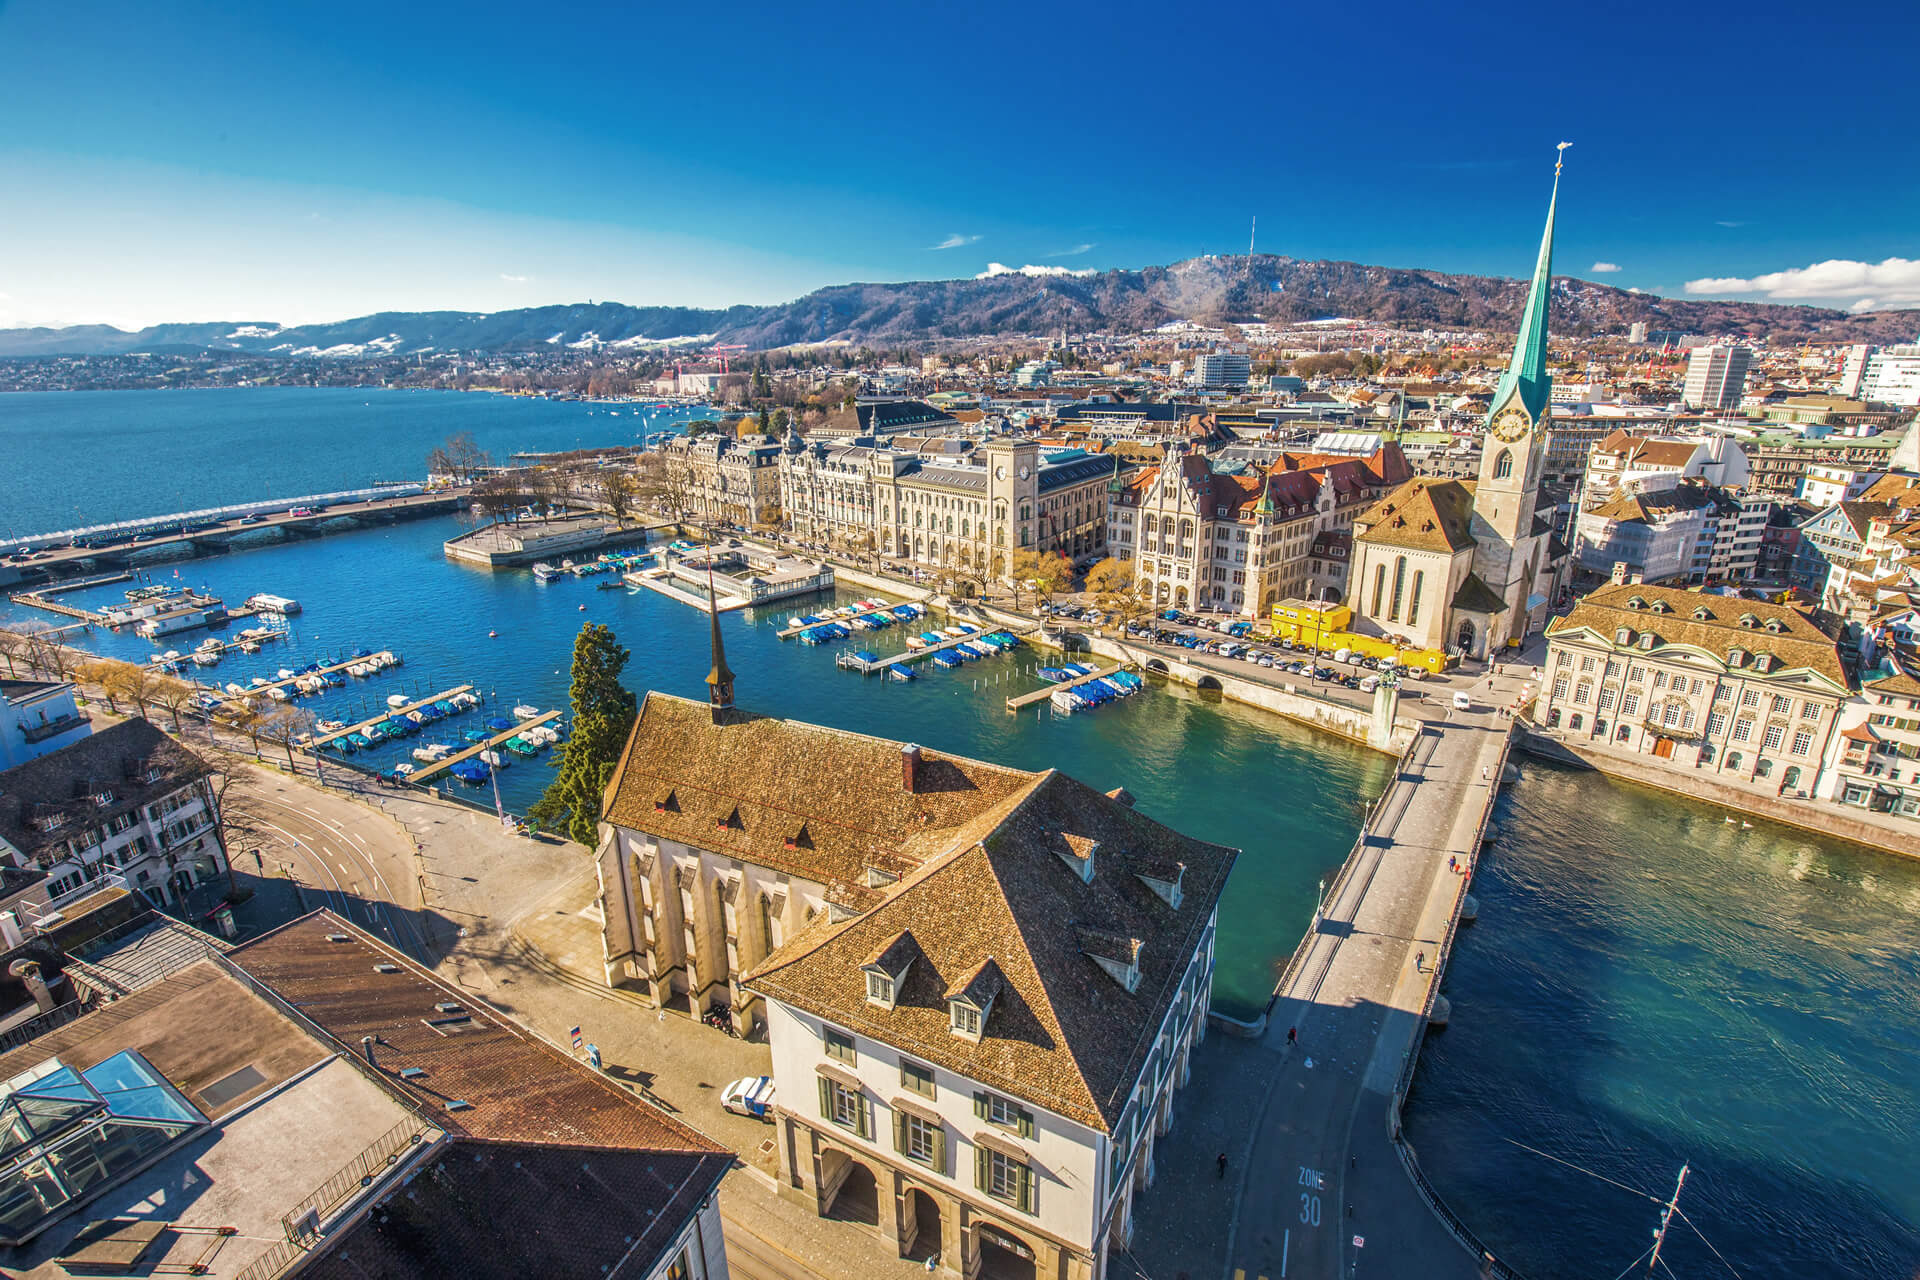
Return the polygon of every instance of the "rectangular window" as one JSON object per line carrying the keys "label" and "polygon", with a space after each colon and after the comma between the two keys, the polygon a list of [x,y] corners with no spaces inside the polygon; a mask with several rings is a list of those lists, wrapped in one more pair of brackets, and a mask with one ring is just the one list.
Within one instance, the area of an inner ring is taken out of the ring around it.
{"label": "rectangular window", "polygon": [[1763,750],[1775,750],[1779,748],[1784,737],[1784,727],[1774,723],[1766,728],[1763,741]]}
{"label": "rectangular window", "polygon": [[900,1076],[902,1087],[913,1093],[931,1099],[937,1096],[934,1069],[902,1058],[900,1065]]}
{"label": "rectangular window", "polygon": [[1808,754],[1813,740],[1813,735],[1811,731],[1803,729],[1795,733],[1791,749],[1792,754],[1799,756],[1804,756]]}
{"label": "rectangular window", "polygon": [[1623,695],[1621,706],[1621,714],[1630,716],[1637,713],[1640,702],[1640,695],[1636,692],[1629,692]]}
{"label": "rectangular window", "polygon": [[893,979],[887,975],[869,972],[866,974],[867,984],[867,997],[870,1002],[888,1006],[893,1005]]}
{"label": "rectangular window", "polygon": [[1583,656],[1580,665],[1580,671],[1583,673],[1590,673],[1594,670],[1595,660],[1593,656]]}
{"label": "rectangular window", "polygon": [[1569,666],[1571,662],[1571,655],[1564,650],[1556,653],[1556,666],[1563,667]]}
{"label": "rectangular window", "polygon": [[854,1036],[829,1027],[823,1029],[824,1045],[826,1056],[850,1066],[857,1065],[857,1056]]}
{"label": "rectangular window", "polygon": [[1771,709],[1773,714],[1782,715],[1789,714],[1792,704],[1791,699],[1781,695],[1776,695],[1772,698]]}
{"label": "rectangular window", "polygon": [[900,1154],[919,1163],[937,1166],[941,1163],[939,1150],[943,1133],[941,1127],[914,1115],[898,1113],[899,1124],[897,1148]]}
{"label": "rectangular window", "polygon": [[1016,1132],[1019,1136],[1029,1138],[1034,1135],[1033,1115],[1011,1100],[995,1094],[982,1092],[974,1095],[975,1115],[992,1124]]}
{"label": "rectangular window", "polygon": [[1603,688],[1599,694],[1598,709],[1605,711],[1611,711],[1615,704],[1615,691],[1610,688]]}
{"label": "rectangular window", "polygon": [[1821,711],[1818,703],[1808,702],[1803,705],[1801,713],[1802,718],[1808,720],[1816,720],[1820,717]]}
{"label": "rectangular window", "polygon": [[1704,682],[1700,679],[1692,679],[1690,693],[1693,696],[1699,696],[1704,690]]}
{"label": "rectangular window", "polygon": [[1555,678],[1552,688],[1552,697],[1556,699],[1563,699],[1567,696],[1568,688],[1568,681],[1565,676]]}
{"label": "rectangular window", "polygon": [[822,1118],[863,1138],[872,1138],[871,1104],[864,1094],[823,1077],[818,1077]]}
{"label": "rectangular window", "polygon": [[1035,1212],[1032,1171],[1023,1161],[1004,1153],[976,1147],[976,1186],[982,1192],[1028,1213]]}
{"label": "rectangular window", "polygon": [[1716,712],[1709,714],[1707,724],[1707,735],[1711,738],[1718,738],[1724,733],[1726,722],[1724,714]]}
{"label": "rectangular window", "polygon": [[1732,696],[1732,691],[1730,686],[1720,685],[1715,688],[1714,701],[1717,702],[1730,701]]}
{"label": "rectangular window", "polygon": [[1665,689],[1667,682],[1667,674],[1663,671],[1656,671],[1653,678],[1653,687],[1656,689]]}
{"label": "rectangular window", "polygon": [[1753,708],[1759,706],[1760,695],[1757,690],[1748,689],[1743,692],[1741,703],[1743,707]]}
{"label": "rectangular window", "polygon": [[1629,666],[1627,678],[1631,682],[1639,682],[1644,680],[1646,672],[1644,668],[1637,665]]}
{"label": "rectangular window", "polygon": [[1582,681],[1575,689],[1574,698],[1575,702],[1583,705],[1589,702],[1592,690],[1590,682]]}

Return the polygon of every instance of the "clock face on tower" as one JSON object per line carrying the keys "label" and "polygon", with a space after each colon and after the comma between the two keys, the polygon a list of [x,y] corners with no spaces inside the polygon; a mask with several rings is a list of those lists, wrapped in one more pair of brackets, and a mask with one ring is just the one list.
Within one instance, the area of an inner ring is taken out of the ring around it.
{"label": "clock face on tower", "polygon": [[1524,410],[1515,405],[1504,410],[1493,419],[1491,425],[1491,433],[1502,442],[1513,443],[1526,434],[1531,425],[1530,419]]}

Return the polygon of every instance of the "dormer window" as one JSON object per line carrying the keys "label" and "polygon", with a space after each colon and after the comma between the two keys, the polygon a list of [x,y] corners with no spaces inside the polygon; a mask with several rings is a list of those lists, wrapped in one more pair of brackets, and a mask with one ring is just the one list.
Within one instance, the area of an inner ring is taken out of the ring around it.
{"label": "dormer window", "polygon": [[1699,606],[1692,613],[1692,618],[1697,621],[1707,621],[1711,620],[1712,616],[1711,612],[1704,606]]}
{"label": "dormer window", "polygon": [[983,1011],[963,1000],[956,999],[950,1002],[950,1031],[954,1035],[977,1042],[982,1038]]}
{"label": "dormer window", "polygon": [[1729,667],[1737,668],[1744,665],[1748,654],[1743,648],[1736,647],[1729,650],[1727,661]]}
{"label": "dormer window", "polygon": [[1657,638],[1654,633],[1644,633],[1639,636],[1638,643],[1638,647],[1644,651],[1649,651],[1654,648]]}
{"label": "dormer window", "polygon": [[1738,621],[1739,626],[1746,629],[1754,629],[1759,625],[1759,621],[1757,617],[1749,612],[1741,615]]}
{"label": "dormer window", "polygon": [[1615,636],[1615,644],[1623,647],[1630,646],[1633,642],[1635,633],[1631,628],[1623,626],[1616,629]]}
{"label": "dormer window", "polygon": [[1765,629],[1769,632],[1775,634],[1779,634],[1785,631],[1785,627],[1781,620],[1777,618],[1769,618],[1765,624]]}
{"label": "dormer window", "polygon": [[1057,855],[1082,883],[1091,883],[1095,873],[1095,857],[1100,847],[1100,842],[1088,837],[1067,833],[1061,833],[1054,847]]}
{"label": "dormer window", "polygon": [[1178,910],[1182,900],[1182,884],[1185,867],[1183,863],[1153,863],[1136,871],[1136,878],[1173,909]]}
{"label": "dormer window", "polygon": [[921,951],[911,932],[903,930],[888,940],[881,948],[871,955],[862,967],[866,977],[866,1002],[887,1009],[894,1009],[899,988]]}

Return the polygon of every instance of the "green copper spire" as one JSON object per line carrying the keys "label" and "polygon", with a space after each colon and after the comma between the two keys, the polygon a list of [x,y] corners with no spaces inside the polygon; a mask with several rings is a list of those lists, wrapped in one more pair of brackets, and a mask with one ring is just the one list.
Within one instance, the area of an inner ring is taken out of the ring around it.
{"label": "green copper spire", "polygon": [[1554,183],[1540,249],[1509,367],[1498,385],[1491,403],[1491,410],[1497,413],[1508,401],[1510,392],[1517,388],[1521,402],[1534,420],[1539,421],[1550,399],[1551,378],[1546,369],[1548,334],[1548,310],[1551,294],[1552,256],[1555,210],[1564,150],[1572,144],[1562,142],[1559,146],[1560,155],[1556,160]]}

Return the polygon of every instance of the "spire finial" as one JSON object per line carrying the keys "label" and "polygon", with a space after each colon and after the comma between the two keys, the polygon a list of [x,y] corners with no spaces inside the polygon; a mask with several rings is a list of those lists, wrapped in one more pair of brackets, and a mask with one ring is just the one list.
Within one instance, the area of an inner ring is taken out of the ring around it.
{"label": "spire finial", "polygon": [[1511,403],[1514,391],[1533,422],[1539,422],[1550,401],[1551,380],[1546,371],[1548,332],[1548,310],[1551,296],[1552,255],[1558,187],[1564,162],[1564,152],[1572,143],[1557,143],[1554,178],[1540,250],[1521,317],[1511,361],[1494,394],[1490,407],[1490,418]]}
{"label": "spire finial", "polygon": [[711,531],[709,529],[707,552],[707,583],[708,587],[711,641],[713,665],[706,679],[709,686],[710,703],[714,724],[721,724],[733,707],[734,675],[726,664],[714,585],[713,559],[715,554]]}

